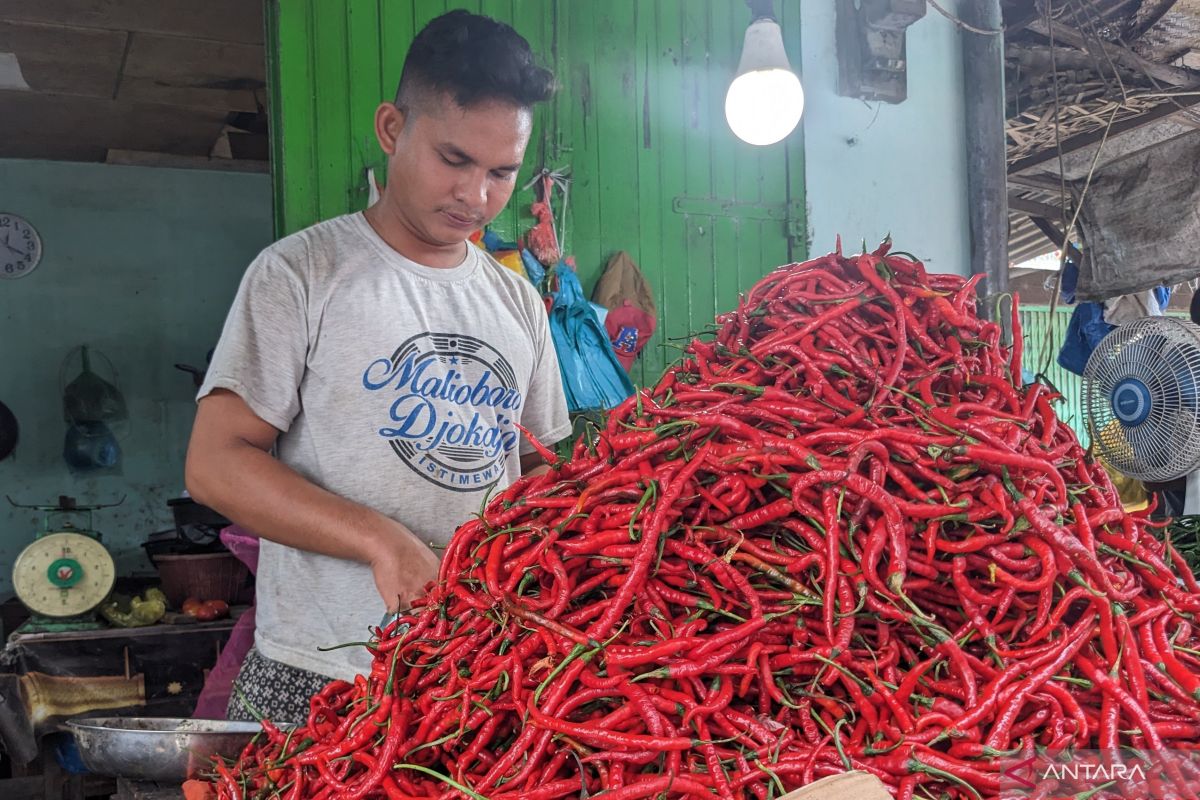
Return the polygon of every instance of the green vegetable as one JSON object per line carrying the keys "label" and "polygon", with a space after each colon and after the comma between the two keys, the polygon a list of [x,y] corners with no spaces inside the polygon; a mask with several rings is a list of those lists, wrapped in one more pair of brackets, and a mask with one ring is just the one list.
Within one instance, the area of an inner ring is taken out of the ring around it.
{"label": "green vegetable", "polygon": [[167,603],[165,595],[156,587],[146,590],[144,597],[137,596],[130,598],[120,595],[115,595],[99,607],[100,613],[109,623],[117,627],[142,627],[156,624],[165,615]]}

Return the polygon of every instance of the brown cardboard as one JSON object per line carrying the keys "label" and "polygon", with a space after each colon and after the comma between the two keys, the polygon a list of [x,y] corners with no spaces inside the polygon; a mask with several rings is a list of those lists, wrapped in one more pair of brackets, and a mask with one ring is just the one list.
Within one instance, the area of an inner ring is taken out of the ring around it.
{"label": "brown cardboard", "polygon": [[861,771],[850,771],[821,779],[784,795],[778,800],[891,800],[891,795],[881,781],[874,775]]}

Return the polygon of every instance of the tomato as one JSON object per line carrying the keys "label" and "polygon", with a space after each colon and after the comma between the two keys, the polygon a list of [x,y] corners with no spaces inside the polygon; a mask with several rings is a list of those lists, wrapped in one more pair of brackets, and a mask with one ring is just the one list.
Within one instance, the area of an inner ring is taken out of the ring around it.
{"label": "tomato", "polygon": [[182,606],[183,613],[202,621],[211,621],[224,618],[229,616],[229,606],[225,601],[216,599],[210,600],[202,600],[189,596],[184,602]]}
{"label": "tomato", "polygon": [[218,600],[208,600],[199,604],[194,616],[201,621],[212,621],[226,617],[229,613],[228,605],[224,601]]}
{"label": "tomato", "polygon": [[229,606],[224,600],[213,599],[204,602],[204,606],[210,608],[216,615],[217,619],[223,618],[229,616]]}

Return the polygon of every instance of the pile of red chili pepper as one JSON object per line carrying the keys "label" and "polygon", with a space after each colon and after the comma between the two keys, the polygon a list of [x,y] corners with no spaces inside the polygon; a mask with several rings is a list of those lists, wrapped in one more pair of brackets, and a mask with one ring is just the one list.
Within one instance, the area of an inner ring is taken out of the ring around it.
{"label": "pile of red chili pepper", "polygon": [[[217,778],[221,797],[385,798],[767,798],[849,767],[875,772],[899,797],[997,797],[1005,764],[1040,748],[1196,748],[1200,737],[1200,644],[1191,620],[1200,607],[1200,588],[1177,554],[1148,533],[1145,519],[1124,512],[1109,480],[1052,410],[1053,393],[1040,384],[1022,387],[1019,349],[1000,346],[1001,328],[976,313],[975,280],[926,273],[920,262],[885,246],[871,254],[826,256],[767,274],[652,387],[627,400],[547,473],[512,484],[455,533],[428,596],[371,642],[374,670],[352,683],[334,681],[313,699],[307,724],[287,732],[271,727]],[[1200,777],[1184,763],[1168,777],[1194,786]]]}

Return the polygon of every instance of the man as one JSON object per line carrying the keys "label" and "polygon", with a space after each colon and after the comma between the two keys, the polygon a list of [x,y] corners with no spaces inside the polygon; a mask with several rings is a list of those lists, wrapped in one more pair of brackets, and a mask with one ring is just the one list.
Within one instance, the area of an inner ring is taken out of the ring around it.
{"label": "man", "polygon": [[507,25],[458,10],[433,20],[415,39],[405,62],[395,103],[383,102],[375,113],[376,136],[389,161],[381,199],[366,211],[320,223],[269,246],[250,266],[242,282],[203,385],[187,459],[187,485],[193,497],[261,536],[255,644],[239,674],[229,712],[234,719],[250,716],[246,703],[276,721],[303,721],[310,695],[332,677],[347,679],[370,663],[362,648],[320,649],[363,638],[387,611],[406,607],[436,575],[438,554],[456,527],[479,510],[490,491],[540,464],[517,424],[549,444],[568,435],[570,426],[544,306],[531,284],[498,265],[465,239],[496,216],[510,198],[531,132],[531,106],[549,97],[553,76],[535,65],[528,43]]}

